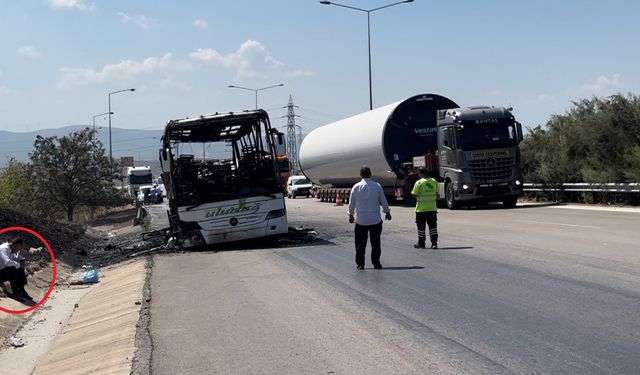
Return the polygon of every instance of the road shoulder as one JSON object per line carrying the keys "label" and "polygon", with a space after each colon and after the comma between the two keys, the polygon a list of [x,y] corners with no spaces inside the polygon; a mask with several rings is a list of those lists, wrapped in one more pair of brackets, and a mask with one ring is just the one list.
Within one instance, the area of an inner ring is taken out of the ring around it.
{"label": "road shoulder", "polygon": [[100,283],[81,299],[73,314],[53,343],[49,352],[41,358],[33,374],[49,374],[53,373],[74,374],[102,373],[119,374],[130,374],[136,349],[135,341],[136,329],[143,303],[142,299],[147,273],[147,259],[139,259],[134,261],[117,265],[103,269]]}

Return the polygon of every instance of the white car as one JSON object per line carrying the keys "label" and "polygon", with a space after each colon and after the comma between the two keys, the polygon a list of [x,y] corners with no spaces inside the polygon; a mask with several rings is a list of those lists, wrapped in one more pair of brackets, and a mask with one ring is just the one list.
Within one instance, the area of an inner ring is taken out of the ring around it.
{"label": "white car", "polygon": [[155,204],[158,203],[162,203],[163,199],[163,195],[161,190],[156,186],[141,186],[138,191],[138,198],[137,196],[138,201],[144,204],[149,203]]}
{"label": "white car", "polygon": [[293,176],[288,178],[287,185],[287,198],[295,198],[298,196],[302,196],[309,197],[311,194],[310,190],[313,185],[311,181],[304,176]]}

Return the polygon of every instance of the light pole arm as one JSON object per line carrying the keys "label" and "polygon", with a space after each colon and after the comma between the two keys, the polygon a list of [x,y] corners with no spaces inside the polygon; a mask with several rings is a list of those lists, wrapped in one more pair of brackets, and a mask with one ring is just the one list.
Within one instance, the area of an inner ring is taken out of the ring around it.
{"label": "light pole arm", "polygon": [[264,90],[276,87],[284,86],[283,82],[282,84],[278,84],[265,87],[257,89],[250,88],[234,85],[230,85],[227,87],[232,88],[236,88],[251,91],[253,91],[255,95],[255,108],[258,109],[258,92]]}
{"label": "light pole arm", "polygon": [[400,1],[398,2],[386,5],[371,9],[367,12],[372,12],[386,8],[390,7],[404,3],[408,2],[406,1]]}
{"label": "light pole arm", "polygon": [[280,83],[282,84],[278,84],[270,86],[257,89],[256,91],[260,91],[265,90],[271,88],[284,86],[284,84]]}
{"label": "light pole arm", "polygon": [[109,95],[110,95],[122,92],[130,91],[132,92],[136,90],[132,88],[128,88],[130,89],[125,89],[112,92],[109,93]]}
{"label": "light pole arm", "polygon": [[354,10],[365,12],[369,12],[369,10],[367,10],[351,6],[341,4],[333,2],[330,2],[329,5],[333,5],[337,6]]}
{"label": "light pole arm", "polygon": [[259,91],[256,89],[248,88],[240,86],[232,85],[227,86],[230,88],[235,88],[242,89],[250,91]]}

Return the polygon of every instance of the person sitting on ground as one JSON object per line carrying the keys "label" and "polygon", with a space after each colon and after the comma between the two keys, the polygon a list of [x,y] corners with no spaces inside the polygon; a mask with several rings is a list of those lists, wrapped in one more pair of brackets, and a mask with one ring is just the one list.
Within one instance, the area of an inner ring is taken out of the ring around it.
{"label": "person sitting on ground", "polygon": [[9,281],[11,286],[13,297],[17,299],[32,300],[32,297],[25,291],[24,287],[27,283],[27,277],[25,269],[25,258],[19,254],[24,247],[24,240],[20,237],[15,237],[10,242],[6,242],[0,245],[0,283],[7,281]]}

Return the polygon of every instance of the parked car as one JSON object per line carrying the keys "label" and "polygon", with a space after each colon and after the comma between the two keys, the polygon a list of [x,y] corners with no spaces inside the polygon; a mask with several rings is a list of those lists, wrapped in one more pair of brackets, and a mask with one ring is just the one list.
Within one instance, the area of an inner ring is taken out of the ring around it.
{"label": "parked car", "polygon": [[137,200],[144,204],[151,203],[163,203],[163,195],[162,190],[158,187],[154,185],[147,185],[145,186],[141,186],[138,190],[138,195]]}
{"label": "parked car", "polygon": [[312,182],[305,177],[305,176],[300,175],[288,177],[287,185],[287,198],[295,198],[298,196],[303,196],[307,197],[311,196],[310,190],[312,186]]}

